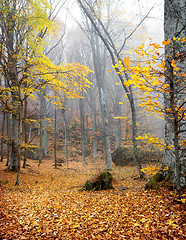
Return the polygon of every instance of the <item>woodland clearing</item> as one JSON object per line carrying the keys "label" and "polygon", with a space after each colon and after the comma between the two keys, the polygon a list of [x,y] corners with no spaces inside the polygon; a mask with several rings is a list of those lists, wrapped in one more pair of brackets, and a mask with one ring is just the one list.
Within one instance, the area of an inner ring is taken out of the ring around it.
{"label": "woodland clearing", "polygon": [[28,160],[28,165],[25,169],[21,169],[20,185],[15,187],[16,173],[7,171],[4,162],[0,164],[0,239],[8,240],[23,239],[143,239],[185,239],[186,235],[185,210],[185,204],[180,204],[177,200],[176,193],[165,189],[146,191],[144,190],[145,180],[138,180],[136,167],[132,166],[119,167],[114,166],[112,172],[114,180],[113,181],[114,190],[108,190],[92,192],[79,191],[81,185],[104,169],[104,161],[99,159],[87,162],[87,166],[84,168],[82,162],[71,161],[69,165],[70,169],[66,169],[65,164],[57,169],[54,169],[54,164],[52,160],[45,159],[39,167],[38,162],[34,160]]}

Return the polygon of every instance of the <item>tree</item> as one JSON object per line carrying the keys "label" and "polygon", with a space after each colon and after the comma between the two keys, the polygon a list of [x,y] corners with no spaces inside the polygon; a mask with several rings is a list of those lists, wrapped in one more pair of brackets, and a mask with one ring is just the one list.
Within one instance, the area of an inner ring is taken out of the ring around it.
{"label": "tree", "polygon": [[89,69],[79,64],[68,64],[54,65],[47,56],[43,54],[43,48],[45,43],[42,36],[54,30],[52,21],[49,20],[47,12],[50,12],[51,7],[45,0],[23,1],[18,2],[15,0],[11,1],[5,0],[1,2],[0,9],[0,61],[0,71],[5,84],[0,87],[2,109],[12,115],[12,154],[9,168],[12,170],[18,170],[18,172],[16,184],[19,184],[20,164],[21,159],[22,129],[23,112],[25,100],[31,97],[35,98],[34,93],[43,89],[48,85],[50,89],[55,89],[59,94],[63,93],[68,97],[79,97],[81,93],[81,89],[87,87],[90,82],[86,79]]}
{"label": "tree", "polygon": [[[168,146],[172,145],[174,146],[173,150],[174,154],[172,156],[166,148],[165,153],[164,164],[170,168],[174,170],[176,182],[176,186],[178,193],[179,197],[181,197],[181,185],[186,185],[186,178],[184,178],[186,171],[185,155],[186,153],[185,147],[186,143],[186,108],[185,93],[186,87],[184,78],[186,74],[185,71],[185,61],[186,57],[185,52],[185,45],[184,45],[186,33],[185,22],[186,15],[185,10],[185,0],[165,0],[164,5],[164,29],[165,39],[171,43],[165,45],[165,65],[166,69],[165,74],[165,82],[168,86],[168,88],[164,95],[166,112],[165,121],[166,121],[165,128],[165,141]],[[182,181],[185,181],[181,183],[181,174],[182,176]]]}
{"label": "tree", "polygon": [[185,136],[186,132],[186,115],[185,86],[185,54],[184,49],[186,40],[185,39],[185,27],[183,5],[184,5],[183,1],[165,1],[165,21],[164,25],[165,33],[165,39],[162,43],[165,47],[165,61],[162,59],[161,46],[155,43],[152,43],[147,47],[143,44],[135,50],[136,54],[142,58],[144,63],[132,61],[127,57],[125,57],[123,66],[119,61],[120,67],[120,74],[124,74],[126,70],[131,77],[131,80],[123,84],[129,85],[133,84],[135,87],[139,88],[144,95],[139,106],[146,107],[146,110],[154,113],[159,116],[164,115],[165,121],[165,140],[160,140],[157,138],[145,136],[138,136],[138,140],[146,139],[150,142],[160,146],[165,151],[164,158],[163,168],[166,167],[167,171],[165,175],[171,171],[173,171],[173,180],[176,187],[179,198],[181,198],[181,187],[186,186],[186,180],[185,175],[186,171],[185,162],[185,152],[186,140]]}
{"label": "tree", "polygon": [[[126,36],[126,37],[118,49],[117,45],[114,41],[115,36],[110,33],[109,30],[100,17],[100,15],[99,11],[96,11],[96,7],[102,4],[102,2],[100,1],[93,2],[88,0],[83,1],[79,0],[77,0],[80,6],[83,10],[86,16],[87,16],[95,30],[97,34],[100,38],[109,52],[112,62],[112,64],[116,66],[116,71],[118,74],[120,80],[125,92],[126,92],[130,105],[132,117],[132,126],[133,134],[132,138],[133,142],[133,148],[135,161],[137,165],[138,170],[140,177],[143,177],[143,173],[141,171],[141,164],[138,159],[137,154],[137,139],[136,141],[137,134],[136,113],[135,104],[133,94],[133,90],[131,85],[126,86],[124,83],[125,81],[130,79],[128,74],[125,70],[123,77],[120,73],[119,68],[116,64],[118,60],[123,65],[125,64],[124,63],[122,59],[122,51],[126,43],[126,42],[143,22],[147,17],[150,11],[147,14],[128,36]],[[107,3],[108,9],[111,4],[111,1],[108,1]]]}

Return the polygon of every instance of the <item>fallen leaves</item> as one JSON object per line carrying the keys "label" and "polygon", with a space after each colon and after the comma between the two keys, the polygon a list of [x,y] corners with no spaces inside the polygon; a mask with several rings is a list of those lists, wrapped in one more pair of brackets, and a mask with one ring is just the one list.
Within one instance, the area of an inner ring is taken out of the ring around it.
{"label": "fallen leaves", "polygon": [[[22,185],[19,187],[14,187],[9,182],[9,188],[2,188],[0,202],[0,238],[5,239],[180,239],[184,239],[185,235],[185,218],[184,205],[172,202],[173,198],[172,193],[166,190],[156,191],[145,191],[139,187],[145,182],[133,180],[131,176],[134,171],[132,167],[124,167],[122,168],[114,168],[120,171],[113,170],[113,174],[117,179],[115,181],[116,190],[110,190],[94,192],[81,192],[76,189],[68,189],[68,188],[85,182],[85,179],[90,178],[91,171],[86,169],[86,176],[84,170],[77,172],[69,171],[61,172],[58,170],[45,174],[41,170],[39,174],[22,174]],[[120,184],[130,187],[123,191],[117,189]],[[0,178],[8,177],[7,173],[0,171]],[[117,180],[124,176],[126,179]],[[37,178],[37,184],[35,183]]]}

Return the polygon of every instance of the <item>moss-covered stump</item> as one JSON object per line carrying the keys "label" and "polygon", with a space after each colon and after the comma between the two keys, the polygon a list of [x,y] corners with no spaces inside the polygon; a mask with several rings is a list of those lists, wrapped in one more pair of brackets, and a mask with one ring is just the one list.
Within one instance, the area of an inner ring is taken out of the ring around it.
{"label": "moss-covered stump", "polygon": [[145,186],[145,190],[156,189],[160,188],[161,187],[165,187],[169,189],[172,189],[173,186],[172,181],[172,172],[170,171],[165,171],[167,172],[161,171],[158,172],[149,179],[148,180]]}
{"label": "moss-covered stump", "polygon": [[100,190],[113,189],[112,182],[113,178],[111,173],[107,171],[103,171],[105,172],[101,172],[101,174],[100,174],[94,178],[90,180],[87,181],[83,186],[81,190],[86,191],[96,191]]}

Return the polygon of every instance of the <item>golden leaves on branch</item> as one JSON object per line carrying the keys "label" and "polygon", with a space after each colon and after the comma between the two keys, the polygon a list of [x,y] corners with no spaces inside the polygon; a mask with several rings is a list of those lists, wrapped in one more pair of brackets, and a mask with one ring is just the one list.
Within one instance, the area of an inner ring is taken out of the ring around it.
{"label": "golden leaves on branch", "polygon": [[[164,106],[162,101],[164,93],[170,93],[170,87],[168,83],[164,81],[164,76],[166,76],[167,67],[164,60],[161,58],[162,54],[160,51],[163,47],[160,45],[155,43],[151,43],[147,46],[143,43],[141,46],[134,50],[137,56],[138,61],[132,61],[128,56],[124,57],[124,62],[120,61],[113,67],[121,76],[125,72],[131,77],[123,82],[124,87],[130,87],[131,85],[135,88],[139,89],[141,98],[140,99],[141,103],[138,105],[146,108],[146,110],[154,114],[159,118],[163,115],[167,115],[168,113]],[[175,58],[170,56],[169,57],[171,60],[170,65],[173,69],[173,78],[177,79],[175,84],[180,84],[183,88],[185,85],[185,72],[180,72],[180,68],[177,66],[183,58],[183,54],[178,52]],[[184,44],[186,40],[185,37],[181,39],[174,36],[173,38],[162,42],[163,45],[172,47],[171,46],[172,41],[176,41],[180,43],[180,44]],[[180,107],[181,108],[174,108],[177,112],[179,120],[184,117],[184,109]],[[179,106],[181,102],[174,103]]]}

